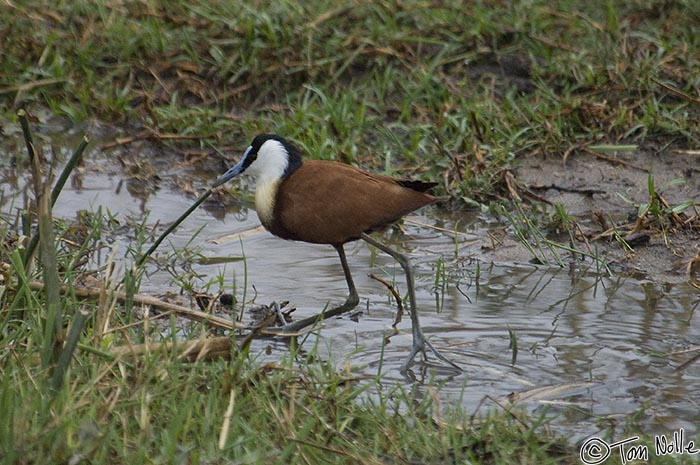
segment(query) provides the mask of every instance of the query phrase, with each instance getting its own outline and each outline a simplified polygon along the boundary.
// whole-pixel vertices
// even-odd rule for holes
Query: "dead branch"
[[[178,356],[181,360],[190,362],[199,361],[208,361],[223,358],[229,358],[232,346],[232,338],[227,336],[217,337],[205,338],[192,341],[174,342],[170,341],[166,342],[161,342],[147,343],[136,345],[126,345],[115,348],[111,350],[111,354],[116,358],[127,356],[138,356],[158,352],[172,353],[174,351],[178,351]]]
[[[140,294],[135,294],[132,300],[135,304],[157,308],[197,321],[205,323],[225,329],[246,329],[244,324],[237,322],[179,305],[165,302],[154,297]],[[75,287],[70,289],[77,297],[84,298],[99,298],[102,294],[102,289],[97,287]],[[110,291],[110,296],[118,301],[123,302],[127,300],[127,296],[125,292],[121,291]],[[28,284],[31,290],[42,290],[44,286],[43,282],[33,281]],[[64,294],[68,291],[69,287],[63,284],[60,288],[60,292]],[[152,317],[157,318],[159,314]]]

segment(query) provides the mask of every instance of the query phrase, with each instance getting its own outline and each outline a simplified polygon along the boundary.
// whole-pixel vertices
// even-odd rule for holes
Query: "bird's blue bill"
[[[249,147],[244,154],[240,161],[236,165],[231,168],[219,178],[215,181],[212,187],[213,188],[217,187],[238,176],[244,171],[247,166],[246,161],[248,154],[252,148]]]

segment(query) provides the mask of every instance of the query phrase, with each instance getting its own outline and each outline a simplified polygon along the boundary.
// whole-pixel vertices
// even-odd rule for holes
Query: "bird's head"
[[[262,134],[255,137],[250,145],[245,151],[240,161],[223,175],[214,183],[213,187],[219,186],[245,172],[254,176],[259,180],[267,180],[272,181],[286,178],[288,176],[301,166],[302,162],[300,150],[280,136],[269,134]]]

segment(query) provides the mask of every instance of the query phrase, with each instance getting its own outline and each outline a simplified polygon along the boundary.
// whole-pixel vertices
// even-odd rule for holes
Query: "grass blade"
[[[83,136],[83,139],[70,158],[62,171],[53,188],[51,194],[51,207],[54,206],[67,180],[75,167],[80,160],[89,140],[88,136]],[[35,233],[32,237],[25,251],[24,262],[26,267],[30,260],[39,242],[39,234]]]
[[[51,384],[54,392],[59,390],[63,383],[64,378],[70,364],[74,352],[86,323],[90,314],[87,310],[80,310],[74,314],[65,344],[59,355],[53,375]]]
[[[135,267],[137,268],[143,265],[146,259],[155,251],[165,238],[185,220],[200,204],[210,196],[214,189],[209,188],[174,222],[167,228],[151,246],[137,261]]]
[[[43,175],[35,149],[27,115],[24,110],[19,110],[17,114],[20,121],[31,163],[33,185],[38,208],[39,229],[38,233],[41,256],[42,271],[45,288],[45,309],[41,356],[42,366],[47,367],[53,365],[58,359],[63,341],[62,318],[62,311],[60,301],[60,283],[56,256],[55,241],[48,185],[44,184]]]

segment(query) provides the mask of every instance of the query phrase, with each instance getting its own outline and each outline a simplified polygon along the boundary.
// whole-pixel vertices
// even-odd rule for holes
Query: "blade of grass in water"
[[[41,356],[42,366],[48,367],[54,364],[58,359],[62,346],[63,339],[62,316],[62,311],[60,299],[60,282],[56,257],[55,241],[48,185],[44,184],[43,175],[35,150],[27,115],[24,110],[19,110],[17,114],[20,120],[31,164],[33,185],[37,201],[38,211],[39,230],[38,234],[41,257],[42,272],[45,288],[45,310]]]
[[[89,138],[84,136],[79,145],[73,153],[57,180],[51,193],[51,208],[55,205],[56,201],[62,190],[67,180],[75,167],[80,160],[85,149],[89,142]],[[25,267],[27,267],[39,241],[39,234],[35,233],[32,237],[25,251],[24,259]]]
[[[165,238],[185,220],[196,208],[210,196],[214,189],[209,188],[174,222],[170,225],[143,255],[136,261],[135,267],[138,268],[143,265],[146,259],[155,251]]]

